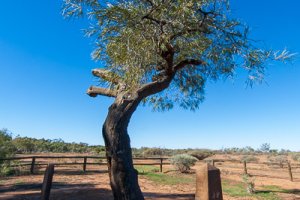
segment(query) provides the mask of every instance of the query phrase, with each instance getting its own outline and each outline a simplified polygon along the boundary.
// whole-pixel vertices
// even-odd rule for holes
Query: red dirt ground
[[[110,188],[107,172],[105,166],[87,166],[87,173],[82,173],[81,168],[68,166],[66,167],[57,167],[55,173],[53,180],[53,186],[51,192],[51,199],[56,200],[94,200],[98,199],[109,200],[113,200]],[[0,179],[0,200],[6,200],[10,199],[19,200],[32,200],[40,198],[40,190],[43,179],[43,172],[36,175],[25,175],[9,177]],[[195,189],[195,184],[165,185],[159,185],[140,175],[139,182],[146,200],[190,200],[194,199]],[[275,168],[271,170],[266,169],[258,170],[251,170],[251,168],[255,169],[261,167],[259,166],[250,165],[249,170],[250,174],[256,174],[255,179],[255,185],[258,187],[266,185],[275,185],[287,189],[298,191],[294,194],[284,194],[280,195],[283,200],[293,200],[300,199],[300,182],[299,169],[296,169],[295,180],[294,182],[289,181],[287,172],[283,169],[279,169]],[[241,181],[241,175],[237,174],[242,172],[242,168],[240,169],[231,168],[231,166],[224,163],[217,163],[217,167],[221,169],[222,179],[223,180]],[[224,196],[224,200],[248,200],[252,198],[236,198],[230,197],[225,194]],[[164,170],[170,169],[170,166],[164,166]],[[188,176],[196,176],[192,174]]]

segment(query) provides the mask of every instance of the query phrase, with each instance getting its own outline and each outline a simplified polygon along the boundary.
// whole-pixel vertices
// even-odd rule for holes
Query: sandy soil
[[[51,199],[56,200],[95,200],[93,199],[113,200],[112,196],[107,173],[105,166],[88,166],[86,173],[83,173],[79,167],[66,166],[68,167],[56,167],[55,174],[53,180],[53,186],[51,192]],[[43,173],[41,172],[35,175],[24,175],[5,178],[0,179],[0,199],[3,200],[13,199],[18,200],[32,200],[40,198],[40,190],[43,179]],[[271,168],[271,169],[262,166],[248,165],[248,172],[255,177],[255,184],[258,188],[267,185],[275,185],[285,189],[294,190],[294,192],[290,194],[280,194],[281,198],[285,200],[300,200],[300,174],[296,168],[295,178],[294,182],[289,181],[286,169]],[[190,200],[194,199],[195,189],[195,184],[165,185],[159,185],[143,177],[139,178],[140,185],[146,199],[149,200]],[[242,165],[237,166],[237,164],[223,163],[216,163],[216,166],[221,169],[222,180],[241,181]],[[235,198],[224,195],[224,200],[249,200],[252,198]],[[172,166],[164,166],[164,171],[170,170]],[[195,176],[195,174],[191,174],[190,176]]]

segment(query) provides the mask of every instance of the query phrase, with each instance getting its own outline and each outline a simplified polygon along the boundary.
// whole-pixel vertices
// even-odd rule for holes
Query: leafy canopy
[[[285,60],[293,56],[286,51],[278,52],[256,48],[248,37],[248,27],[237,20],[232,18],[230,14],[229,4],[227,0],[115,0],[108,1],[88,0],[64,0],[64,7],[63,14],[67,17],[76,17],[87,15],[91,25],[85,31],[86,36],[95,38],[96,49],[92,52],[92,58],[105,64],[102,72],[101,83],[113,90],[118,91],[122,85],[122,89],[133,93],[144,84],[162,80],[166,76],[172,77],[172,81],[168,89],[149,97],[145,96],[144,100],[153,104],[155,109],[172,109],[174,101],[184,108],[196,109],[203,99],[205,81],[210,80],[216,80],[220,78],[233,76],[239,66],[248,72],[249,82],[262,81],[265,70],[265,62],[271,60]]]

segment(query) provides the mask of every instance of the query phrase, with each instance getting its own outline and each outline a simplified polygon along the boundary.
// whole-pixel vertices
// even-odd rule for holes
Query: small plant
[[[186,154],[180,154],[173,156],[170,160],[171,164],[175,166],[175,168],[179,170],[181,173],[185,173],[189,171],[191,166],[192,166],[196,165],[194,164],[199,160],[194,157],[190,155]]]
[[[255,192],[255,186],[254,179],[249,176],[248,174],[244,174],[242,178],[243,178],[243,181],[246,185],[246,189],[247,193],[252,194],[256,193]]]

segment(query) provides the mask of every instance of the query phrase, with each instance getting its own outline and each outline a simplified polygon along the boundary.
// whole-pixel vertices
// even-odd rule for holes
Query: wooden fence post
[[[291,166],[289,160],[287,163],[289,176],[291,182],[292,181],[293,183],[293,178]]]
[[[87,161],[87,157],[84,157],[83,170],[85,173],[86,171],[86,167]]]
[[[163,158],[160,158],[160,172],[162,172],[163,160]]]
[[[215,166],[215,161],[216,160],[212,159],[212,166]]]
[[[51,190],[53,177],[54,171],[54,164],[48,164],[48,165],[45,172],[44,177],[43,183],[42,185],[41,200],[49,200],[50,196],[50,192]]]
[[[32,157],[32,159],[30,171],[31,174],[35,174],[34,173],[35,159],[37,158],[33,157]]]
[[[244,159],[243,164],[244,170],[244,174],[247,175],[248,174],[247,169],[247,163]]]

